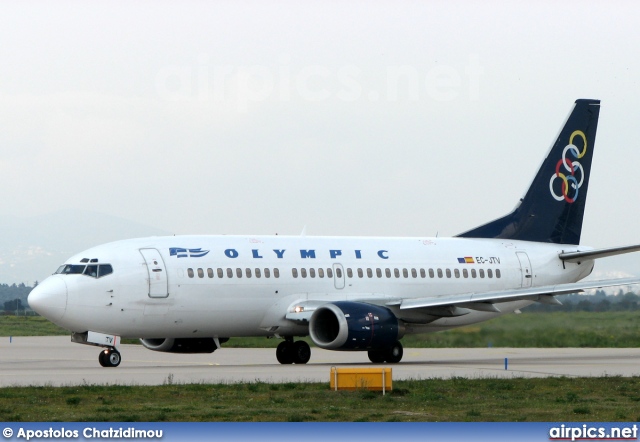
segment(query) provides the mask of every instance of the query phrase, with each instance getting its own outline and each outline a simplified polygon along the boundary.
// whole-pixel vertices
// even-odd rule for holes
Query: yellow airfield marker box
[[[331,367],[330,388],[334,390],[373,390],[385,392],[392,390],[392,368],[343,368]]]

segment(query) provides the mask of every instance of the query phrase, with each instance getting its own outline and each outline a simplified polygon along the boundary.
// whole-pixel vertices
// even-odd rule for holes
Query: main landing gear
[[[380,350],[372,350],[368,351],[368,356],[371,362],[376,363],[399,363],[403,356],[403,345],[398,341],[390,347],[386,349]]]
[[[282,364],[305,364],[310,360],[311,352],[309,345],[304,341],[298,341],[294,342],[292,337],[287,337],[284,341],[279,344],[276,350],[276,356],[278,361]]]
[[[121,360],[121,354],[114,348],[106,348],[100,352],[98,360],[102,367],[116,367],[120,364]]]

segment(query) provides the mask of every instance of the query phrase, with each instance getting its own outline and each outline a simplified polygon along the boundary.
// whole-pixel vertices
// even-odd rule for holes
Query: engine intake
[[[394,314],[388,308],[360,302],[341,301],[322,305],[315,310],[310,319],[309,330],[311,338],[318,347],[331,350],[364,350],[390,348],[404,333],[404,329]]]
[[[140,339],[142,345],[148,349],[161,352],[178,353],[212,353],[218,348],[213,338],[148,338],[146,339]],[[219,342],[226,342],[227,338],[220,338]]]

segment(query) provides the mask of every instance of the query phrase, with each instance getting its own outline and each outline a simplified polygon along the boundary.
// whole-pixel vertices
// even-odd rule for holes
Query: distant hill
[[[114,216],[95,212],[74,210],[65,210],[33,217],[17,217],[9,215],[0,215],[0,282],[7,284],[22,283],[33,285],[34,281],[40,281],[52,273],[68,258],[74,254],[93,246],[116,240],[138,237],[167,235],[169,232]]]

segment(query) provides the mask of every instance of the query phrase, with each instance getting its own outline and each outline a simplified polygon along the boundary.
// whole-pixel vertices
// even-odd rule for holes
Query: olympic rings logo
[[[563,150],[562,157],[556,165],[555,172],[551,177],[549,184],[551,195],[558,201],[565,201],[568,203],[572,203],[576,201],[579,193],[579,189],[582,185],[584,180],[584,170],[578,159],[582,158],[586,154],[587,148],[587,141],[584,132],[577,130],[570,135],[569,143]],[[583,141],[583,148],[581,152],[573,143],[574,137],[580,137]],[[557,178],[561,180],[561,193],[559,196],[554,189],[554,184]],[[573,158],[567,157],[569,153]]]

